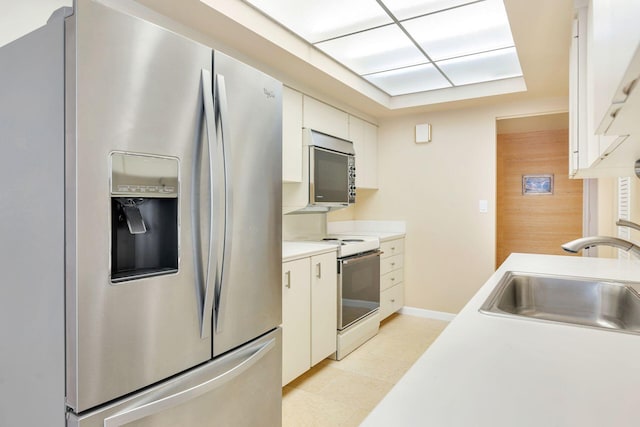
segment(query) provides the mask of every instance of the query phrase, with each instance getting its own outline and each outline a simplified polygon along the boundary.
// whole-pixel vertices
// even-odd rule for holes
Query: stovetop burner
[[[323,241],[337,241],[347,243],[363,242],[365,241],[364,239],[354,238],[349,238],[345,239],[333,237],[322,238]]]
[[[379,248],[379,241],[377,237],[351,236],[329,236],[322,239],[322,241],[335,243],[339,245],[338,250],[338,257],[344,257],[359,253],[365,252],[377,249]]]

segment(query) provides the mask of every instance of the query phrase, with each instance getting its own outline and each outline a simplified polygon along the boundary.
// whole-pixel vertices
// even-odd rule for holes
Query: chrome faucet
[[[622,226],[627,227],[640,231],[640,224],[635,223],[627,220],[622,219],[618,219],[616,222],[617,227],[618,226]]]
[[[566,243],[560,246],[567,252],[576,253],[583,249],[601,245],[615,247],[630,252],[640,258],[640,247],[631,242],[619,238],[606,236],[593,236],[591,237],[584,237]]]

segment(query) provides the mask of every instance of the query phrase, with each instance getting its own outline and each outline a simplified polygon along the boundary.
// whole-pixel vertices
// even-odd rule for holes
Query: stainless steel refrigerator
[[[57,10],[46,25],[0,49],[0,138],[2,142],[0,216],[0,265],[3,278],[0,288],[0,426],[264,426],[281,424],[281,151],[281,83],[219,52],[149,22],[154,15],[137,5],[135,14],[125,10],[128,2],[76,0],[73,7]]]

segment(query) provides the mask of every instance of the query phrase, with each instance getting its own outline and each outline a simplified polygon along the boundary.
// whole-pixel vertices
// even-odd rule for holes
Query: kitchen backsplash
[[[282,228],[283,240],[287,241],[298,240],[318,240],[326,236],[327,232],[327,214],[323,213],[317,214],[307,214],[283,215]]]

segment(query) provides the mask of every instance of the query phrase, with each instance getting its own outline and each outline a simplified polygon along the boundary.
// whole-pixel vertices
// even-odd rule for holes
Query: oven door
[[[323,205],[327,204],[348,206],[349,200],[349,155],[328,150],[310,145],[310,204]]]
[[[343,330],[379,308],[380,302],[380,250],[344,258],[339,261],[338,311],[338,330]]]

